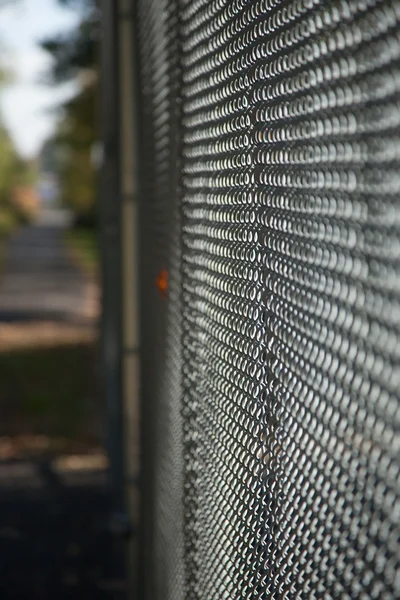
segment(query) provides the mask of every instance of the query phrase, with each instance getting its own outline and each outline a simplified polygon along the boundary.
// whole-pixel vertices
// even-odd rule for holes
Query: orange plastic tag
[[[159,273],[156,280],[156,284],[158,289],[160,293],[164,298],[167,296],[168,286],[168,270],[164,269],[159,272]]]

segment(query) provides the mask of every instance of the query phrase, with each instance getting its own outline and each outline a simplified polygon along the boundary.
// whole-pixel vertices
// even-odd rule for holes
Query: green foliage
[[[48,348],[28,348],[0,354],[0,409],[9,430],[17,434],[29,433],[75,437],[89,429],[85,422],[93,419],[94,408],[91,403],[95,393],[94,365],[95,361],[95,349],[91,344],[82,343],[70,345],[64,345]]]
[[[16,225],[16,217],[12,211],[9,207],[0,207],[0,239],[9,234]],[[1,255],[0,257],[0,265],[1,263]]]
[[[95,175],[91,160],[91,150],[95,140],[94,114],[95,110],[95,90],[91,87],[84,90],[66,105],[64,117],[60,123],[56,142],[63,150],[61,155],[59,173],[61,181],[61,193],[63,202],[71,208],[79,216],[94,214],[95,200]]]
[[[25,189],[25,196],[32,195],[30,191],[34,188],[37,177],[36,167],[34,163],[23,160],[17,153],[10,137],[5,129],[0,127],[0,236],[3,236],[10,231],[17,221],[23,221],[31,217],[31,212],[17,201],[17,190]]]
[[[98,273],[99,265],[99,250],[97,237],[95,232],[93,229],[82,227],[76,227],[67,232],[67,243],[70,248],[75,260],[85,271],[91,275],[95,275]]]
[[[17,159],[16,151],[15,150],[10,137],[4,127],[0,126],[0,205],[3,205],[11,200],[11,193],[15,178],[15,167]]]
[[[18,188],[31,188],[35,185],[37,176],[36,167],[34,163],[23,160],[19,155],[8,132],[3,123],[0,115],[0,236],[4,236],[8,232],[19,217],[19,211],[15,203],[15,190]],[[11,80],[11,74],[3,68],[0,63],[0,90]]]
[[[49,76],[53,85],[73,80],[79,84],[79,92],[63,105],[56,135],[51,141],[51,146],[57,152],[56,168],[58,172],[63,203],[72,209],[79,220],[94,223],[96,198],[95,191],[95,175],[91,158],[93,145],[96,139],[96,102],[98,86],[97,69],[97,43],[99,23],[99,13],[93,0],[67,0],[63,3],[79,8],[81,12],[81,22],[77,30],[68,35],[60,36],[44,41],[41,46],[52,55],[53,63]]]
[[[97,24],[93,14],[88,15],[81,23],[77,31],[69,35],[61,35],[55,38],[46,40],[42,43],[42,47],[51,54],[54,60],[50,73],[50,81],[53,83],[61,83],[79,76],[82,70],[94,68],[96,60],[96,48]]]
[[[21,157],[17,156],[14,165],[14,179],[15,183],[19,185],[28,187],[36,185],[38,178],[37,166],[36,162],[23,160]]]

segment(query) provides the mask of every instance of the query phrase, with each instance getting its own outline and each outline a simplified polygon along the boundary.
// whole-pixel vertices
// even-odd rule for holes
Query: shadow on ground
[[[0,287],[0,599],[107,599],[124,597],[123,558],[121,542],[110,533],[111,490],[108,480],[108,466],[103,447],[105,423],[102,404],[96,382],[98,293],[97,284],[75,266],[64,243],[66,223],[53,217],[44,222],[18,231],[10,240]]]
[[[85,598],[124,598],[123,555],[121,542],[110,533],[111,491],[108,482],[107,461],[101,444],[102,412],[96,401],[94,370],[96,352],[93,345],[80,344],[53,348],[40,348],[0,354],[0,412],[2,416],[0,428],[0,599],[5,600],[16,598],[44,599]]]
[[[75,440],[84,441],[88,444],[98,444],[102,427],[102,411],[99,405],[95,375],[96,367],[96,346],[91,343],[75,343],[51,347],[25,347],[7,352],[0,352],[0,412],[2,416],[0,423],[0,436],[14,436],[28,434],[70,438],[71,443]]]
[[[116,538],[112,537],[107,528],[109,509],[109,497],[105,471],[101,470],[70,473],[58,473],[51,468],[51,463],[43,460],[31,461],[6,461],[0,464],[0,483],[2,491],[0,497],[0,598],[5,599],[21,598],[40,599],[94,598],[99,599],[124,598],[124,582],[122,576],[121,549]]]

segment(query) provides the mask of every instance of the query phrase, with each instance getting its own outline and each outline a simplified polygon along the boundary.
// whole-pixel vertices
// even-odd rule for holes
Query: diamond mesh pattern
[[[400,319],[400,2],[371,0],[180,0],[176,2],[138,0],[137,28],[140,36],[143,140],[142,170],[143,216],[143,333],[145,446],[151,460],[145,458],[148,539],[146,545],[149,597],[175,600],[319,598],[400,599],[399,537],[400,533],[399,393]],[[169,298],[159,297],[154,281],[160,268],[169,268]]]

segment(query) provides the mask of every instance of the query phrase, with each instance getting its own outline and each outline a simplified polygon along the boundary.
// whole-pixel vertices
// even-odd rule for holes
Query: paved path
[[[73,262],[64,240],[65,230],[68,226],[68,215],[60,212],[46,212],[36,224],[18,230],[11,238],[6,250],[5,263],[0,276],[0,352],[16,346],[33,344],[38,345],[50,345],[52,339],[66,343],[93,337],[94,331],[85,330],[82,325],[94,329],[98,312],[99,297],[97,284],[89,279]]]
[[[0,283],[0,322],[9,322],[35,320],[51,320],[72,322],[87,317],[88,281],[82,272],[73,264],[63,239],[65,230],[68,225],[68,219],[66,214],[45,213],[41,220],[34,225],[20,229],[11,237],[6,254],[5,264]]]

